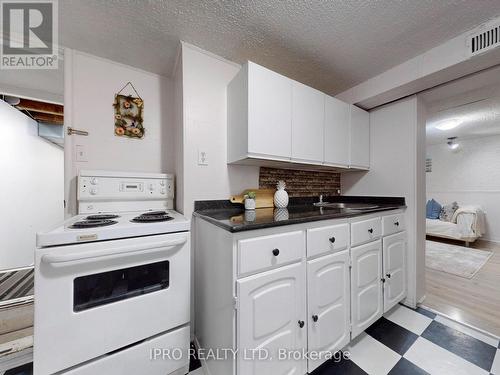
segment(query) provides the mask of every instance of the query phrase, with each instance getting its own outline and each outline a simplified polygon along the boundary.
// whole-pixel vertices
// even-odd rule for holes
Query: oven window
[[[73,304],[73,311],[80,312],[95,307],[153,292],[168,288],[169,284],[169,260],[160,262],[127,268],[79,277],[74,279]]]

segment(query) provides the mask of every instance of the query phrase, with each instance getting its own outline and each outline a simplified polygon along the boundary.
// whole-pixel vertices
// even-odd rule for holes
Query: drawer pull
[[[329,240],[332,244],[335,243],[335,239],[336,241],[335,237],[331,237],[330,239],[329,237]]]
[[[394,223],[395,226],[399,226],[400,224],[398,221]]]
[[[312,318],[313,321],[316,322],[317,322],[319,318],[318,315],[313,315]]]
[[[371,229],[368,229],[368,232],[372,234],[373,234],[373,230],[374,232],[373,228],[369,228]]]
[[[273,249],[272,252],[274,256],[278,256],[280,252],[279,249],[275,248],[277,249]]]
[[[299,327],[302,328],[304,327],[305,323],[304,321],[300,320],[298,322]]]

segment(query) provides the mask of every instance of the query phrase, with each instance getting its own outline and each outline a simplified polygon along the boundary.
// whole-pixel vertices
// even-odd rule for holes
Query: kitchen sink
[[[349,203],[331,202],[333,203],[325,202],[318,202],[313,204],[316,205],[314,206],[320,207],[336,209],[353,210],[370,210],[379,208],[379,206],[377,205],[361,203]]]

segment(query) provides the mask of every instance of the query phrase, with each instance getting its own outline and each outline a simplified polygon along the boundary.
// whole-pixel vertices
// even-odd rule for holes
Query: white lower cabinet
[[[383,238],[383,250],[384,286],[384,313],[388,311],[402,300],[406,295],[406,246],[407,248],[406,231]]]
[[[284,360],[279,357],[279,349],[290,351],[301,350],[307,346],[307,331],[306,306],[305,299],[306,295],[305,268],[303,263],[298,263],[290,266],[285,266],[275,270],[238,280],[237,285],[238,300],[239,306],[237,312],[238,331],[237,336],[238,349],[237,372],[240,375],[281,374],[305,374],[305,360]],[[252,354],[258,359],[259,353],[271,355],[272,359],[252,360]]]
[[[342,349],[406,296],[406,254],[407,244],[403,211],[394,211],[381,216],[374,214],[352,219],[329,220],[322,223],[310,223],[238,233],[230,233],[203,220],[196,220],[197,250],[195,258],[196,335],[202,349],[230,348],[237,353],[233,360],[205,360],[210,373],[220,375],[254,375],[273,374],[304,375],[313,371],[332,354]],[[381,232],[382,221],[387,229]]]
[[[321,257],[307,262],[308,332],[308,351],[321,354],[318,359],[308,359],[308,371],[311,372],[324,362],[328,353],[333,353],[343,348],[350,340],[349,314],[350,310],[349,291],[349,250]]]
[[[351,260],[352,264],[351,275],[351,312],[352,338],[357,336],[383,315],[383,293],[382,270],[382,242],[380,240],[360,246],[351,249]]]

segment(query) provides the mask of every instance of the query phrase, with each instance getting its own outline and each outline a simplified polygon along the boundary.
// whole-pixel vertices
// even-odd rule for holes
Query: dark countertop
[[[362,203],[376,205],[376,208],[360,210],[351,210],[314,206],[312,202],[317,202],[318,198],[291,198],[289,205],[286,209],[268,208],[262,208],[254,210],[245,210],[243,204],[233,204],[229,200],[201,201],[195,202],[195,211],[193,215],[231,232],[238,232],[265,228],[324,220],[355,217],[372,213],[405,208],[405,199],[401,197],[332,196],[324,198],[324,202],[353,203]]]

